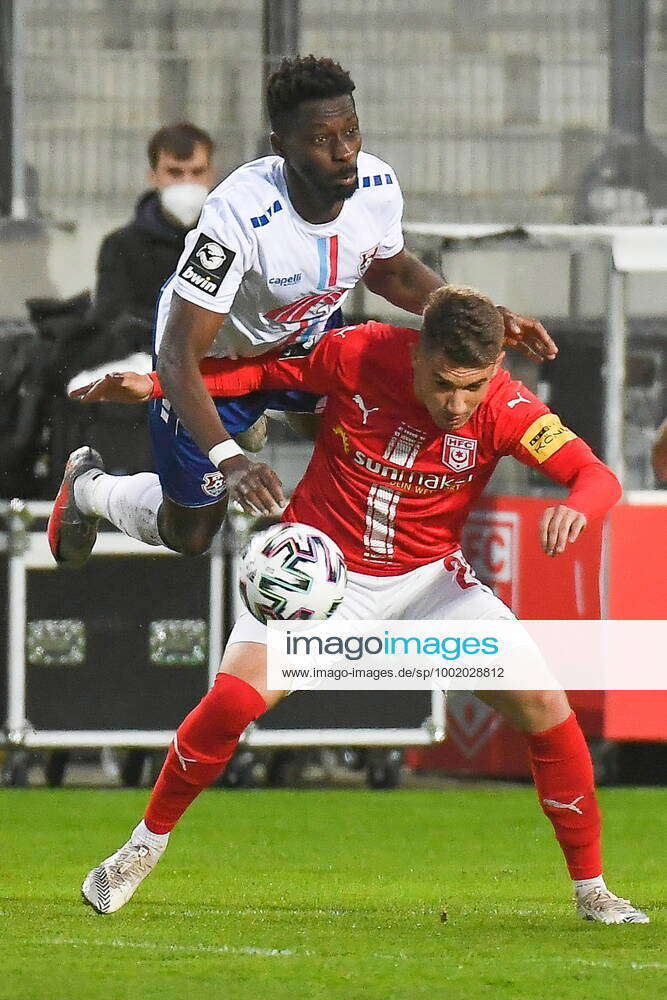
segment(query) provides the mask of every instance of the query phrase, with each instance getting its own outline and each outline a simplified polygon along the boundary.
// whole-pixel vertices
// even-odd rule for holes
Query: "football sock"
[[[596,876],[598,877],[587,879],[575,879],[573,880],[575,888],[578,892],[584,892],[591,888],[599,888],[603,890],[607,889],[605,881],[602,875]]]
[[[571,713],[565,721],[543,732],[526,735],[532,772],[539,800],[543,810],[554,827],[555,834],[563,853],[572,880],[585,880],[598,878],[602,871],[600,836],[601,827],[600,814],[596,797],[592,762],[586,742],[575,715]]]
[[[159,477],[153,473],[140,473],[130,476],[113,476],[93,469],[77,477],[74,483],[74,497],[76,505],[83,514],[102,517],[109,521],[125,534],[151,545],[164,545],[158,531],[157,518],[163,498]]]
[[[144,817],[148,830],[156,834],[168,833],[197,795],[220,775],[236,749],[240,737],[248,725],[266,710],[266,703],[259,693],[247,682],[231,674],[219,673],[212,688],[179,726],[151,795]]]
[[[131,834],[130,841],[135,844],[143,844],[154,850],[163,850],[167,845],[169,838],[169,833],[161,834],[154,833],[149,830],[142,819]]]

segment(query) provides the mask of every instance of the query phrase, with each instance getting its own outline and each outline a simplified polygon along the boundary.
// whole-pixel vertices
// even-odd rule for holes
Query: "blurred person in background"
[[[652,449],[652,466],[657,480],[662,483],[667,483],[667,420],[666,418],[657,430]]]
[[[212,162],[215,146],[209,133],[189,122],[182,122],[162,127],[150,138],[147,149],[149,165],[148,176],[150,187],[138,200],[133,219],[126,225],[108,234],[101,245],[98,259],[95,310],[97,325],[106,329],[121,316],[129,316],[145,322],[145,349],[150,351],[152,321],[160,288],[176,269],[187,233],[196,223],[214,179]]]

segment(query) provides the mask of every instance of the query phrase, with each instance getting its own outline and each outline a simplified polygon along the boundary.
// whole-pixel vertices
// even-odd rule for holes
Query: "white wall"
[[[49,225],[40,238],[0,243],[0,317],[25,316],[24,298],[53,294],[64,299],[87,288],[94,289],[97,253],[103,236],[130,218],[132,208],[128,207],[127,217],[103,216],[80,221],[72,233]],[[479,288],[496,301],[526,315],[543,316],[565,316],[569,314],[569,255],[560,251],[481,249],[448,253],[442,264],[449,281]],[[629,280],[628,306],[630,315],[667,315],[667,283],[662,275],[637,275]],[[581,271],[582,316],[598,316],[603,313],[606,293],[606,262],[604,252],[592,251],[585,255]],[[368,315],[415,325],[415,318],[391,307],[382,299],[367,293],[364,297],[364,308]]]

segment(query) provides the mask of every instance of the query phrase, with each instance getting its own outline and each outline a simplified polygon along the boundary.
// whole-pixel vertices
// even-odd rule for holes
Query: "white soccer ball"
[[[322,531],[304,524],[284,522],[277,524],[253,536],[243,555],[240,573],[240,591],[246,607],[262,623],[270,619],[287,620],[324,620],[331,616],[343,599],[347,582],[347,571],[343,554],[334,541]]]

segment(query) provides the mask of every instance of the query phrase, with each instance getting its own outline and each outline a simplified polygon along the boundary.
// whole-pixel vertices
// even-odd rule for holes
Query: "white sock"
[[[587,879],[577,880],[573,880],[574,887],[577,892],[583,892],[591,888],[600,888],[602,891],[607,889],[603,875],[601,873],[599,876]]]
[[[167,845],[170,833],[162,834],[157,834],[150,831],[142,819],[132,832],[130,839],[131,843],[135,843],[143,844],[155,850],[163,850]]]
[[[74,497],[76,505],[83,514],[104,517],[125,534],[151,545],[164,545],[157,527],[157,517],[163,498],[159,477],[152,473],[140,473],[130,476],[113,476],[93,469],[77,477],[74,484]]]

